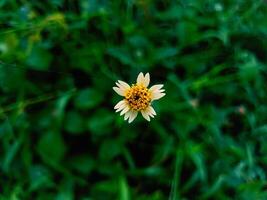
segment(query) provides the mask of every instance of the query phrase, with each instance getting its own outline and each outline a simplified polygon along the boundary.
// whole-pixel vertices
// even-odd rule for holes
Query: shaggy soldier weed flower
[[[139,111],[146,120],[150,121],[150,117],[155,117],[156,113],[151,104],[154,100],[157,100],[165,96],[164,89],[162,84],[155,85],[148,89],[148,87],[150,80],[150,76],[147,72],[145,76],[141,71],[137,78],[136,84],[132,84],[130,87],[126,82],[119,80],[116,83],[117,87],[113,87],[113,90],[118,94],[124,97],[124,99],[120,101],[115,105],[114,109],[122,115],[124,114],[124,120],[126,120],[130,123],[136,118]]]

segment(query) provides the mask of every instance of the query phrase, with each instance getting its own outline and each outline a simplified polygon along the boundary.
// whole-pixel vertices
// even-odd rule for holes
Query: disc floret
[[[133,84],[131,88],[126,92],[125,98],[127,102],[127,103],[133,110],[138,111],[144,110],[150,105],[151,101],[151,94],[148,89],[148,88],[141,85]]]

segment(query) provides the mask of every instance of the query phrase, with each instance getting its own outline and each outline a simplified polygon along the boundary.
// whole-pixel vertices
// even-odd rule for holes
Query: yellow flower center
[[[140,85],[133,84],[131,88],[126,92],[125,98],[128,104],[133,110],[138,111],[146,109],[150,104],[151,100],[151,94],[148,90],[147,87]]]

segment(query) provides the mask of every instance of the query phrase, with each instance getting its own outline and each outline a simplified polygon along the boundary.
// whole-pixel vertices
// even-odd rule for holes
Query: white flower
[[[120,112],[120,115],[124,115],[124,120],[126,120],[130,123],[137,117],[139,110],[142,115],[146,120],[150,121],[150,117],[155,117],[156,113],[151,104],[154,100],[157,100],[161,98],[165,95],[163,87],[163,84],[154,85],[148,89],[148,87],[150,80],[150,76],[147,72],[145,76],[141,71],[137,78],[136,84],[130,86],[125,82],[118,80],[116,83],[117,87],[113,87],[113,90],[120,95],[124,97],[124,99],[120,101],[116,104],[114,108],[116,112]]]

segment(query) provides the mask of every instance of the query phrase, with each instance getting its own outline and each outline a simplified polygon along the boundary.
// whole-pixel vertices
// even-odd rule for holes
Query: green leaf
[[[84,126],[84,122],[82,117],[80,113],[75,111],[71,111],[66,114],[64,129],[70,133],[74,134],[78,134],[83,132],[85,127]]]
[[[49,163],[58,163],[62,160],[64,156],[66,151],[66,147],[63,139],[60,133],[50,131],[50,132],[43,133],[43,134],[39,141],[38,140],[37,149],[39,154],[45,162]]]
[[[112,123],[114,119],[114,114],[112,114],[108,111],[104,109],[101,109],[97,111],[89,118],[87,125],[88,125],[88,129],[94,134],[98,135],[102,135],[106,134],[111,133],[110,130]]]
[[[120,177],[119,180],[119,200],[128,200],[132,199],[130,197],[130,191],[128,190],[130,190],[128,185],[127,182],[126,177],[122,176],[124,177]]]
[[[87,88],[89,89],[85,89],[78,92],[77,96],[74,101],[76,107],[80,109],[88,109],[93,108],[98,105],[103,101],[103,94],[99,91],[95,89],[93,89]]]
[[[34,165],[29,169],[29,173],[31,181],[30,187],[30,191],[36,191],[41,189],[42,188],[48,188],[53,186],[53,183],[51,179],[51,175],[50,173],[44,166],[40,165]]]
[[[95,161],[87,155],[80,155],[82,156],[78,156],[71,158],[70,162],[70,166],[74,169],[84,174],[89,174],[93,169],[95,165]]]
[[[132,60],[132,56],[127,49],[123,48],[113,47],[114,48],[109,48],[107,51],[108,55],[109,54],[120,61],[122,63],[126,65],[130,65],[134,63],[133,58]]]
[[[178,49],[173,47],[166,47],[162,48],[156,49],[154,56],[154,60],[163,60],[173,56],[177,55],[178,51]]]
[[[47,50],[43,48],[38,46],[34,46],[27,58],[26,62],[31,68],[39,70],[44,70],[48,69],[50,65],[52,60],[52,56],[50,52]]]
[[[109,161],[111,160],[116,156],[120,154],[122,148],[118,141],[114,140],[107,140],[105,141],[101,144],[101,145],[99,153],[100,159],[104,161]]]

